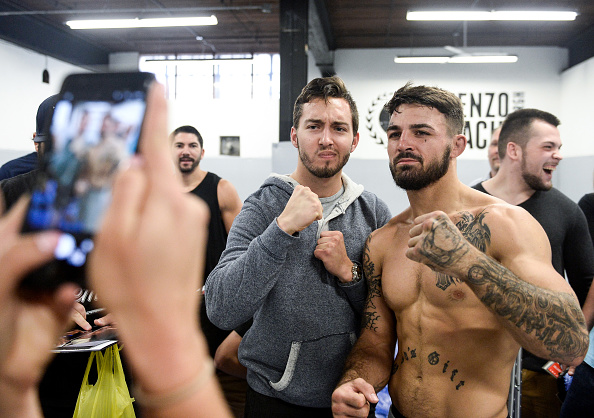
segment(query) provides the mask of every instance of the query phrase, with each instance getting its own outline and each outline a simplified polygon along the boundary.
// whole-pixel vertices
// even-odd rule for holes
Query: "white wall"
[[[594,57],[563,72],[561,76],[561,93],[560,102],[562,110],[560,116],[562,123],[560,127],[563,143],[562,153],[564,157],[559,169],[559,182],[554,184],[571,198],[577,202],[585,193],[593,192],[594,151],[594,131],[589,128],[589,123],[592,119],[592,112],[594,108],[592,104],[592,97],[594,97]]]
[[[560,126],[563,136],[563,156],[568,157],[590,155],[594,155],[594,131],[586,126],[592,120],[594,107],[592,101],[594,94],[594,57],[563,72],[561,76],[560,88],[561,92],[560,99],[562,125]]]
[[[65,76],[74,72],[85,72],[86,70],[52,58],[48,57],[46,66],[46,56],[19,47],[0,39],[0,78],[2,85],[0,92],[0,124],[2,131],[0,138],[0,164],[13,157],[13,153],[22,155],[34,151],[31,138],[36,129],[35,120],[37,109],[40,103],[49,96],[58,92]],[[50,73],[50,84],[42,83],[42,73],[46,67]],[[11,155],[7,159],[5,155]]]
[[[169,121],[170,131],[182,125],[191,125],[198,129],[204,140],[204,146],[206,157],[215,157],[219,155],[220,141],[219,136],[240,136],[240,157],[245,158],[271,158],[272,148],[271,144],[278,142],[279,128],[279,104],[278,99],[261,100],[237,99],[212,99],[200,101],[195,100],[189,101],[169,101]]]

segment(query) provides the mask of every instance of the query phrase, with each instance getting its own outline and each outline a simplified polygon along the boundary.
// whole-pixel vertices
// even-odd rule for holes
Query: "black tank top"
[[[214,173],[208,172],[203,180],[195,189],[190,192],[204,200],[207,204],[210,210],[210,215],[209,232],[207,245],[205,269],[205,274],[204,279],[206,280],[209,274],[214,268],[218,262],[222,253],[225,249],[227,238],[227,233],[222,218],[218,200],[217,187],[221,178]]]
[[[226,246],[227,234],[222,218],[218,200],[217,187],[221,178],[215,174],[208,172],[202,182],[191,192],[205,201],[210,209],[210,218],[205,265],[205,269],[204,280],[206,281],[209,273],[213,270]],[[204,300],[203,296],[200,311],[200,318],[201,326],[208,343],[210,354],[213,358],[217,348],[230,332],[228,331],[219,329],[208,320]]]

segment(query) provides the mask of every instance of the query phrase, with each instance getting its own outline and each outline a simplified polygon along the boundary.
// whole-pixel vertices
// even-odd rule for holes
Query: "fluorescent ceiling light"
[[[572,11],[483,11],[468,10],[464,11],[407,11],[407,20],[412,21],[485,21],[498,20],[511,21],[515,20],[520,21],[571,21],[576,19],[577,13]]]
[[[72,29],[104,29],[127,28],[158,27],[198,26],[213,25],[217,25],[218,23],[216,16],[212,15],[208,17],[172,17],[168,18],[130,19],[115,19],[93,20],[77,20],[67,21],[66,24]]]
[[[449,58],[448,63],[514,63],[518,61],[518,57],[514,55],[491,55],[493,56],[485,55],[461,55],[459,56],[454,56]]]
[[[460,55],[451,57],[443,56],[429,56],[395,57],[393,62],[404,64],[433,64],[437,63],[441,64],[446,63],[458,64],[467,63],[512,63],[517,62],[518,57],[514,55]]]
[[[418,63],[448,63],[449,57],[442,56],[438,56],[432,57],[428,56],[422,57],[423,56],[401,57],[394,57],[394,62],[397,63],[413,64]]]

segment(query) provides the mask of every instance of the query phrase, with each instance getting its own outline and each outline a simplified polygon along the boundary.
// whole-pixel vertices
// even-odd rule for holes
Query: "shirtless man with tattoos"
[[[520,345],[542,357],[571,365],[580,365],[588,346],[588,335],[578,301],[572,289],[551,265],[551,252],[545,231],[525,210],[488,195],[478,193],[460,182],[456,170],[456,158],[464,151],[467,141],[463,133],[464,121],[461,103],[454,94],[437,88],[406,85],[396,92],[386,107],[391,117],[387,132],[390,168],[396,184],[407,191],[410,207],[370,235],[366,243],[363,268],[369,288],[361,335],[347,359],[344,375],[331,399],[334,417],[367,417],[370,403],[377,402],[376,392],[388,384],[393,404],[390,417],[506,417],[511,372]],[[394,360],[396,340],[399,352]]]

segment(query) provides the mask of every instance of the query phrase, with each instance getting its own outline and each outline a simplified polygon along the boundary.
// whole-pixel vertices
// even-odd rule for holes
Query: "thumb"
[[[375,391],[374,387],[363,379],[362,378],[358,378],[353,381],[353,388],[358,392],[364,395],[367,401],[371,403],[377,403],[379,400]]]
[[[53,258],[53,252],[59,242],[60,233],[55,231],[49,231],[33,234],[28,234],[16,237],[0,255],[0,264],[2,267],[0,274],[0,281],[6,286],[14,286],[23,277],[31,271],[47,262]]]

